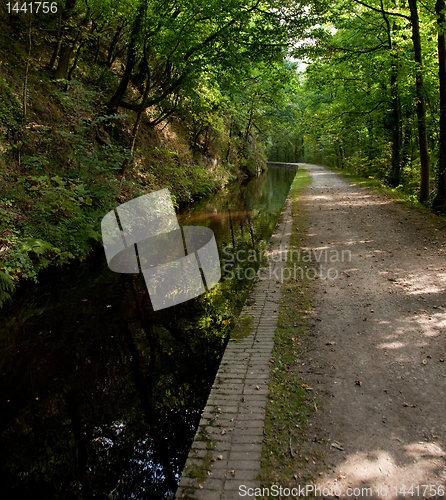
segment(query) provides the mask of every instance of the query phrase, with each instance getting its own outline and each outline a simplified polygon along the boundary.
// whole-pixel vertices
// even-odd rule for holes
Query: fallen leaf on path
[[[359,380],[355,380],[355,384],[359,386],[362,386],[363,382]]]
[[[340,444],[336,442],[332,442],[331,445],[333,447],[341,451],[344,451],[344,449]]]
[[[312,388],[306,384],[302,383],[301,386],[301,387],[306,389],[310,391],[311,391],[314,389]]]

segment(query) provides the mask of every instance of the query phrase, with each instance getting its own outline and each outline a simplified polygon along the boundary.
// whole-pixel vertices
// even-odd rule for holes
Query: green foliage
[[[0,125],[5,132],[7,127],[16,126],[21,118],[21,108],[17,98],[5,80],[0,80]]]
[[[115,173],[129,153],[125,148],[115,145],[100,145],[94,141],[96,127],[114,122],[116,117],[94,117],[94,101],[98,99],[98,93],[84,88],[79,82],[69,82],[69,91],[65,93],[56,89],[54,97],[69,118],[54,134],[61,137],[61,147],[66,153],[65,163],[57,173],[45,150],[33,149],[31,154],[23,154],[21,158],[22,173],[13,177],[12,190],[7,194],[14,198],[14,209],[9,199],[5,199],[2,222],[3,240],[6,250],[0,255],[0,268],[14,279],[20,277],[36,281],[39,270],[52,265],[63,265],[73,258],[84,259],[89,254],[94,243],[101,241],[99,224],[102,216],[114,205],[118,192],[118,186]],[[34,144],[35,137],[29,132],[24,145],[24,149]]]
[[[8,300],[10,300],[15,289],[15,286],[13,281],[8,274],[4,273],[5,272],[0,272],[0,307]]]
[[[365,5],[349,0],[339,0],[331,5],[315,34],[318,38],[316,48],[308,46],[298,49],[310,56],[310,60],[296,93],[301,113],[299,117],[303,160],[347,169],[355,174],[374,177],[393,186],[400,184],[403,191],[414,197],[420,190],[420,165],[416,108],[417,97],[415,84],[418,67],[414,60],[414,49],[410,13],[406,5],[389,2],[369,2]],[[435,19],[430,11],[420,8],[420,25],[424,62],[423,94],[428,104],[426,123],[430,139],[429,145],[430,153],[434,158],[438,153],[437,133],[439,114],[438,91],[438,59],[435,41]]]
[[[84,259],[100,239],[99,224],[102,216],[116,204],[148,191],[169,187],[177,205],[192,201],[224,186],[243,171],[243,176],[254,175],[266,166],[266,144],[272,144],[270,136],[280,137],[279,127],[286,128],[289,137],[297,120],[290,104],[295,68],[283,61],[288,52],[287,43],[310,28],[316,11],[312,6],[305,7],[292,2],[242,0],[228,3],[220,0],[166,2],[158,0],[93,0],[89,2],[67,2],[60,28],[56,17],[46,20],[37,16],[31,25],[31,53],[28,57],[28,34],[17,26],[27,25],[27,15],[9,16],[5,21],[4,40],[0,46],[2,53],[0,88],[0,129],[6,138],[0,145],[2,157],[0,195],[2,200],[0,227],[0,268],[15,282],[20,278],[36,280],[40,270],[48,266],[68,263],[72,259]],[[70,52],[65,70],[61,69],[64,55]],[[27,76],[27,94],[23,95],[25,71]],[[285,125],[280,113],[292,117]],[[54,80],[54,74],[64,75],[64,79]],[[27,106],[26,119],[22,116],[25,102]],[[118,100],[113,104],[113,96],[120,93]],[[142,135],[136,142],[138,127]]]

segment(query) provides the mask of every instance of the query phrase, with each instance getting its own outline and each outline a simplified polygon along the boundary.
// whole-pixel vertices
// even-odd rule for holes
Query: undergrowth
[[[116,83],[111,76],[99,85],[92,85],[95,69],[79,61],[79,74],[83,75],[82,81],[53,80],[52,73],[40,63],[40,58],[49,59],[49,52],[31,61],[28,88],[27,117],[23,116],[22,67],[9,58],[23,49],[18,41],[11,41],[8,51],[0,45],[0,129],[0,307],[11,299],[18,284],[26,280],[36,282],[40,271],[46,267],[65,265],[74,260],[84,260],[101,241],[100,224],[102,218],[109,210],[130,199],[160,189],[169,188],[176,208],[224,187],[239,174],[238,166],[216,160],[222,156],[216,144],[210,158],[192,153],[186,129],[175,119],[161,130],[154,130],[142,124],[139,144],[132,157],[128,148],[129,136],[134,117],[124,114],[106,115],[104,105]],[[124,161],[130,158],[132,167],[124,178],[121,169]],[[49,49],[42,43],[41,51]]]

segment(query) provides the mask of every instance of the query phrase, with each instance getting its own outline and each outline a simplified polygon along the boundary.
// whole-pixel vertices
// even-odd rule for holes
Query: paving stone
[[[198,489],[192,490],[193,489],[183,490],[181,497],[177,496],[175,497],[184,500],[220,500],[222,495],[221,491],[217,490],[213,491],[207,489],[207,488],[202,490]]]
[[[244,421],[241,421],[237,422],[236,426],[237,430],[238,428],[242,429],[255,428],[261,428],[263,429],[264,424],[262,420],[248,420]]]
[[[228,406],[224,404],[220,405],[222,406],[219,406],[221,413],[229,414],[230,413],[237,413],[238,411],[238,406]]]
[[[260,460],[233,460],[228,462],[228,467],[232,470],[240,470],[238,471],[245,470],[254,470],[259,471],[260,464]]]
[[[234,435],[231,442],[231,447],[237,444],[262,444],[263,440],[263,432],[257,436],[249,435]]]
[[[263,421],[265,418],[265,413],[259,408],[258,407],[258,411],[241,414],[238,416],[237,421],[240,422],[247,420],[245,421],[259,420]]]
[[[209,452],[209,450],[207,449],[198,449],[192,448],[189,453],[188,458],[202,458],[206,456]]]
[[[254,480],[250,480],[245,477],[245,472],[252,472],[250,471],[243,471],[243,473],[235,474],[233,480],[227,480],[224,485],[225,491],[226,492],[232,491],[233,496],[235,494],[231,499],[234,500],[237,498],[243,498],[239,493],[239,492],[243,493],[249,489],[247,488],[253,488],[258,487],[258,483]],[[252,500],[255,497],[251,497]]]
[[[257,444],[251,443],[247,446],[246,444],[236,443],[232,443],[231,450],[231,452],[245,452],[243,451],[252,452],[258,452],[260,453],[262,449],[262,445],[261,444]]]
[[[193,446],[192,444],[192,449],[196,449],[199,450],[203,449],[207,449],[207,443],[203,441],[194,441]]]
[[[261,450],[253,451],[233,451],[232,448],[229,455],[228,466],[235,460],[256,460],[260,461],[261,454]]]

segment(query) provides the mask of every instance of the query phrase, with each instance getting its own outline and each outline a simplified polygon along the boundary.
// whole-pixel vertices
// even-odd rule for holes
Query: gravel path
[[[330,279],[317,280],[314,333],[315,348],[301,370],[303,380],[318,392],[323,403],[312,424],[314,439],[320,442],[325,454],[326,472],[320,474],[318,484],[323,497],[329,497],[328,492],[351,498],[442,498],[440,484],[446,489],[446,290],[446,257],[445,228],[438,218],[407,209],[375,193],[349,184],[337,174],[316,165],[304,165],[313,177],[313,183],[302,200],[309,219],[308,248],[324,267],[324,277],[330,268]]]

